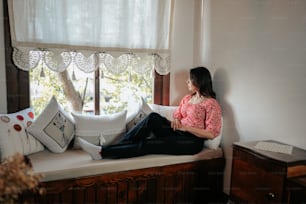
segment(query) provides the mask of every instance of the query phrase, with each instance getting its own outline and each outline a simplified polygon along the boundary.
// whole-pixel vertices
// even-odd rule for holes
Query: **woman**
[[[203,143],[205,139],[212,139],[219,135],[221,127],[221,108],[216,100],[216,96],[212,86],[212,81],[210,73],[208,69],[204,67],[198,67],[190,69],[190,76],[187,82],[188,90],[192,93],[183,97],[178,108],[174,113],[174,120],[170,121],[158,114],[153,112],[146,117],[127,133],[125,134],[123,138],[118,144],[100,147],[89,143],[83,139],[79,139],[79,143],[83,150],[89,153],[93,159],[110,158],[126,158],[151,154],[191,155],[197,153],[203,149]],[[152,132],[156,136],[152,138],[148,138]]]

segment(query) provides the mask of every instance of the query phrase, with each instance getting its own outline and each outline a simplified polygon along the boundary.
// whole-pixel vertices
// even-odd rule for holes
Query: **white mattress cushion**
[[[172,155],[149,155],[125,159],[112,159],[92,160],[90,156],[82,150],[68,150],[63,153],[52,153],[46,150],[44,151],[29,155],[31,161],[35,172],[43,174],[43,178],[42,181],[50,181],[80,177],[108,173],[131,170],[175,164],[184,163],[200,160],[219,158],[223,156],[223,152],[221,148],[215,149],[208,149],[208,148],[195,155],[184,155],[180,156]]]

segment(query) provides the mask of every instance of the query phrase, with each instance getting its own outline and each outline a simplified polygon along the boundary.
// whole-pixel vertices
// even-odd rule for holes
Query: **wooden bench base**
[[[181,164],[172,165],[127,171],[111,173],[86,177],[46,182],[42,183],[46,190],[46,194],[41,196],[37,195],[24,195],[20,198],[28,203],[71,203],[75,204],[80,203],[108,203],[112,204],[117,203],[201,203],[216,202],[222,193],[223,177],[225,162],[225,158],[219,158],[215,159],[205,160]]]

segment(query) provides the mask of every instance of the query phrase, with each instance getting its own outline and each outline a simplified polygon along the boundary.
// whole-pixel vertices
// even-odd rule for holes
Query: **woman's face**
[[[198,89],[198,88],[194,85],[190,79],[189,77],[186,82],[187,84],[188,90],[192,92],[193,93],[199,90]]]

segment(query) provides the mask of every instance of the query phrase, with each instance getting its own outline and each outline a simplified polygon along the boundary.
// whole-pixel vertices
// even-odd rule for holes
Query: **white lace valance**
[[[118,74],[125,71],[127,68],[131,67],[136,72],[140,74],[144,74],[153,69],[155,69],[159,74],[164,75],[168,74],[170,70],[170,57],[169,53],[154,53],[150,54],[140,53],[121,53],[117,52],[109,53],[104,52],[76,51],[66,51],[57,49],[47,50],[38,50],[27,48],[18,49],[14,47],[13,56],[13,60],[16,66],[23,70],[28,71],[31,69],[36,68],[41,62],[50,69],[57,72],[61,72],[68,68],[72,63],[81,70],[87,73],[94,71],[100,67],[105,66],[110,73]]]

